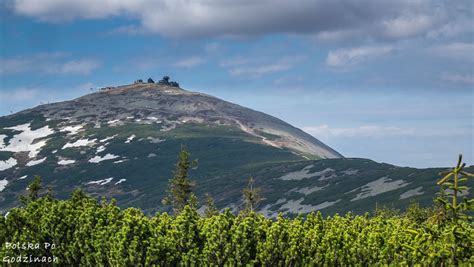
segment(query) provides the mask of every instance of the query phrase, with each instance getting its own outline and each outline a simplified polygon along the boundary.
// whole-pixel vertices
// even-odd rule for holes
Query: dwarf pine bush
[[[466,199],[453,201],[453,197],[459,197],[455,192],[457,186],[460,191],[462,180],[452,181],[452,194],[432,208],[423,208],[414,204],[404,213],[389,214],[381,212],[373,216],[348,214],[324,217],[318,212],[290,219],[280,215],[274,220],[252,211],[246,211],[236,215],[229,210],[210,216],[200,216],[194,206],[185,206],[179,214],[158,213],[152,217],[144,215],[141,210],[134,208],[120,209],[114,202],[98,201],[77,190],[68,200],[57,200],[49,195],[29,201],[22,207],[12,209],[6,218],[0,216],[0,257],[4,262],[20,256],[49,257],[56,259],[53,265],[62,266],[232,266],[236,265],[279,266],[331,266],[416,265],[429,266],[474,265],[474,229],[470,215],[472,200]],[[21,249],[24,244],[40,244],[36,249]],[[438,219],[440,208],[447,214],[445,219]],[[469,203],[455,209],[461,203]]]

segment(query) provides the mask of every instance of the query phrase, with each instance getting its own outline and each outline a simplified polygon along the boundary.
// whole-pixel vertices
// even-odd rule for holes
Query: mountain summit
[[[130,85],[104,88],[74,100],[43,105],[0,118],[0,213],[18,205],[18,194],[26,194],[27,186],[36,174],[42,176],[45,186],[51,188],[56,196],[64,199],[78,186],[93,196],[117,198],[118,205],[138,207],[150,212],[167,210],[160,202],[164,196],[181,144],[186,144],[193,160],[198,160],[197,168],[191,170],[190,178],[196,181],[195,194],[200,197],[209,192],[220,208],[228,207],[237,210],[242,206],[241,193],[249,176],[253,176],[265,199],[259,208],[266,216],[276,216],[279,212],[287,214],[306,213],[317,210],[330,214],[347,211],[364,212],[373,208],[376,204],[397,203],[397,207],[405,207],[415,196],[422,203],[429,203],[436,189],[435,183],[439,169],[421,170],[377,163],[366,159],[348,159],[308,134],[272,116],[206,95],[181,89],[177,82],[171,82],[166,78],[156,83],[150,78],[146,84],[141,79]]]
[[[139,82],[129,85],[103,88],[98,92],[87,95],[74,100],[37,107],[34,111],[44,115],[47,119],[56,119],[67,118],[71,121],[94,123],[99,127],[100,123],[115,124],[137,123],[142,124],[158,123],[162,126],[162,130],[170,130],[187,123],[228,126],[239,128],[241,131],[257,138],[260,143],[282,149],[286,149],[306,157],[327,158],[341,158],[340,154],[310,135],[272,116],[225,101],[205,94],[186,91],[167,82],[165,83],[145,83]]]

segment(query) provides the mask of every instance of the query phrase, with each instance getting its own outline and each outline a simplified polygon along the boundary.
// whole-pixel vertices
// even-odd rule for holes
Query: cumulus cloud
[[[18,88],[12,91],[0,91],[0,99],[11,102],[9,101],[23,101],[30,100],[37,96],[38,94],[38,90],[29,88]],[[0,101],[0,102],[4,102],[2,101]]]
[[[68,59],[66,54],[60,53],[42,53],[26,57],[0,58],[0,74],[4,75],[13,74],[33,72],[37,72],[49,74],[83,74],[81,75],[89,74],[100,66],[100,61],[93,59],[82,59],[72,60]]]
[[[386,37],[398,39],[398,38],[411,37],[426,32],[430,29],[437,24],[437,18],[426,14],[422,14],[420,15],[402,16],[392,19],[386,20],[382,22],[383,32]]]
[[[392,136],[411,135],[415,132],[412,130],[399,128],[399,127],[388,126],[366,125],[350,128],[333,128],[325,124],[324,125],[303,127],[303,130],[318,138],[326,140],[333,138],[344,137],[342,138],[351,137],[383,137]]]
[[[440,76],[442,80],[454,83],[461,84],[474,85],[474,75],[472,74],[468,74],[450,73],[444,73]]]
[[[436,46],[429,49],[429,50],[433,56],[449,58],[456,60],[467,60],[474,61],[474,43],[454,42],[455,43],[450,43]]]
[[[206,61],[202,58],[197,56],[193,56],[188,58],[182,59],[173,64],[176,67],[187,68],[191,68],[202,64]]]
[[[289,70],[295,67],[297,63],[301,62],[303,58],[299,56],[286,56],[280,58],[276,60],[271,60],[259,58],[253,58],[237,57],[225,60],[219,64],[223,67],[227,68],[229,73],[233,76],[251,76],[256,77],[275,73],[284,71]]]
[[[468,125],[467,127],[449,128],[445,128],[441,127],[437,128],[429,128],[425,127],[421,128],[411,128],[391,126],[369,125],[364,125],[353,127],[332,127],[326,124],[321,125],[303,127],[302,129],[306,132],[324,141],[328,141],[336,139],[354,138],[367,138],[369,139],[395,137],[427,137],[458,136],[468,136],[472,134],[472,125]]]
[[[393,50],[393,46],[367,46],[363,47],[358,47],[341,49],[333,50],[329,51],[326,61],[326,65],[333,67],[342,67],[354,65],[363,62],[389,53]]]
[[[121,16],[131,20],[132,25],[119,28],[124,32],[133,33],[148,32],[170,37],[242,36],[277,33],[317,34],[325,32],[327,36],[333,33],[357,32],[376,38],[402,38],[425,34],[457,19],[460,7],[469,5],[468,0],[455,5],[445,1],[432,0],[414,1],[344,0],[322,1],[300,0],[289,1],[285,0],[237,1],[223,0],[199,0],[195,1],[177,0],[137,0],[133,1],[119,0],[65,0],[14,0],[14,9],[17,14],[33,17],[43,21],[58,22],[82,19],[96,19]],[[472,10],[464,8],[468,18]]]

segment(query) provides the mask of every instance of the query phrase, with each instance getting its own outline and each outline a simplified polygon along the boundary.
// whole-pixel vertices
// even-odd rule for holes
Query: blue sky
[[[308,132],[348,157],[362,157],[403,166],[428,167],[453,165],[458,153],[463,153],[468,164],[474,164],[473,131],[474,117],[474,7],[472,1],[441,1],[429,0],[409,1],[343,0],[325,1],[299,0],[222,1],[146,0],[129,1],[57,0],[7,0],[0,3],[0,116],[45,103],[70,99],[89,93],[91,88],[131,83],[138,78],[159,78],[166,74],[179,82],[184,89],[207,93],[278,117]]]

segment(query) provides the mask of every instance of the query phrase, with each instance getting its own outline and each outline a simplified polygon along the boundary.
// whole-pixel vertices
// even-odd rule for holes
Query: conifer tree
[[[209,218],[218,214],[219,214],[217,207],[215,205],[214,200],[210,195],[206,193],[205,198],[206,196],[206,207],[204,213],[206,218]]]
[[[188,178],[188,170],[196,165],[196,161],[190,161],[190,154],[187,150],[187,148],[185,145],[181,145],[181,150],[178,157],[178,161],[176,164],[176,169],[174,173],[174,177],[169,180],[168,189],[168,196],[163,199],[163,204],[167,205],[171,205],[175,214],[180,213],[187,204],[193,204],[190,202],[195,202],[195,197],[192,193],[192,189],[196,184]]]
[[[29,192],[27,196],[20,196],[20,201],[24,204],[26,205],[29,202],[37,200],[39,197],[39,192],[42,188],[41,181],[41,177],[37,175],[36,175],[32,181],[28,186],[27,188]]]
[[[247,187],[242,191],[245,208],[246,211],[254,211],[255,209],[262,199],[260,195],[259,196],[260,188],[255,188],[254,185],[254,181],[253,177],[249,177]]]

